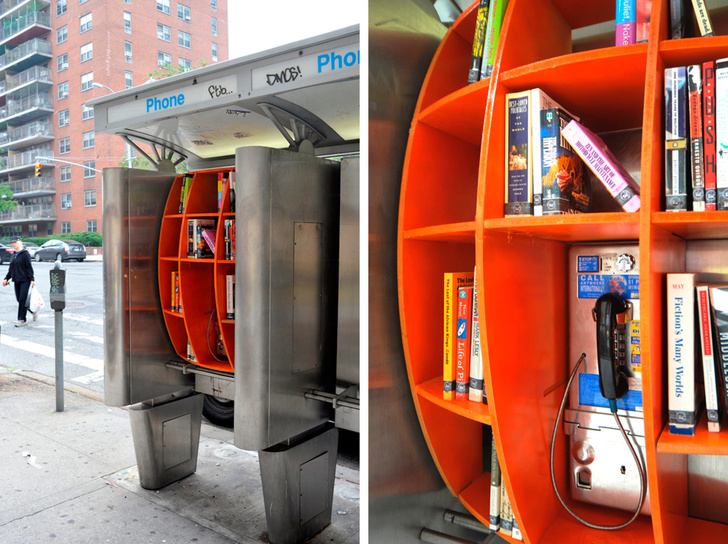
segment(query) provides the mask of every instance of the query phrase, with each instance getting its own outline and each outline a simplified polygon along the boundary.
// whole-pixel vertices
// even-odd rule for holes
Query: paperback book
[[[226,319],[234,319],[235,315],[235,275],[229,273],[226,277]]]
[[[710,300],[712,311],[715,353],[719,370],[719,380],[721,384],[720,389],[723,395],[723,406],[728,406],[728,285],[723,285],[719,286],[711,286],[710,291]]]
[[[616,15],[615,20],[616,24],[615,41],[615,46],[621,46],[630,45],[636,43],[637,0],[616,0]]]
[[[529,124],[531,101],[531,90],[506,94],[506,140],[507,144],[504,216],[533,215],[533,198],[531,150],[532,142],[532,136]]]
[[[481,69],[483,58],[483,53],[485,42],[485,36],[490,0],[480,0],[476,18],[476,24],[471,57],[471,64],[468,77],[468,84],[474,83],[480,80]]]
[[[688,142],[687,119],[687,76],[685,66],[665,69],[664,97],[665,101],[665,183],[666,211],[684,211],[688,210],[687,171],[687,154]]]
[[[461,287],[458,290],[458,306],[456,342],[456,364],[455,377],[456,379],[455,400],[468,400],[468,391],[470,376],[470,365],[471,341],[473,286]]]
[[[705,61],[702,66],[703,94],[703,152],[705,195],[705,211],[715,211],[717,202],[716,185],[716,151],[715,128],[715,61]]]
[[[718,386],[720,382],[716,372],[716,360],[715,356],[709,287],[707,284],[698,284],[696,288],[696,299],[698,310],[698,329],[700,341],[700,353],[702,362],[708,432],[719,432],[721,425],[721,415],[719,391]]]
[[[453,400],[455,389],[456,344],[458,300],[458,288],[463,287],[473,286],[473,271],[468,272],[444,273],[443,327],[443,400]]]
[[[484,386],[484,374],[480,348],[480,336],[478,312],[477,277],[474,273],[472,322],[471,333],[470,375],[468,391],[468,397],[470,401],[481,403],[487,403]]]
[[[703,119],[702,106],[702,66],[697,64],[687,66],[688,92],[689,115],[690,156],[692,193],[692,211],[705,211],[705,189],[703,153],[703,128],[702,123]]]
[[[728,57],[715,61],[715,115],[716,137],[716,176],[717,198],[717,210],[728,210]]]

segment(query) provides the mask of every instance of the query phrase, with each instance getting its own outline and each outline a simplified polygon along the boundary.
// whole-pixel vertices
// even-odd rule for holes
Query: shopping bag
[[[37,312],[44,308],[45,303],[39,290],[35,286],[31,286],[28,297],[28,301],[27,305],[29,310],[33,313]]]

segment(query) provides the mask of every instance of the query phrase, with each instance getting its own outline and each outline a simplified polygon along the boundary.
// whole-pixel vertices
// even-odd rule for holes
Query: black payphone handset
[[[626,369],[624,334],[619,322],[620,317],[627,316],[631,311],[632,307],[631,303],[615,293],[602,294],[597,300],[592,313],[597,324],[597,353],[600,389],[602,396],[608,401],[611,413],[617,413],[617,399],[622,398],[627,392],[629,388]]]
[[[647,485],[645,471],[637,453],[620,420],[617,411],[617,400],[625,396],[629,388],[626,367],[624,324],[628,321],[632,310],[632,304],[617,294],[610,292],[602,295],[598,298],[592,311],[596,326],[597,357],[600,389],[602,396],[607,400],[611,412],[634,458],[640,477],[640,497],[638,506],[629,520],[621,524],[610,526],[594,524],[582,518],[571,509],[562,498],[557,486],[554,467],[554,456],[557,432],[567,400],[569,391],[581,365],[587,357],[583,352],[569,377],[553,430],[550,457],[551,478],[553,487],[562,506],[578,521],[591,528],[603,530],[615,530],[624,528],[631,524],[638,516],[645,500]]]

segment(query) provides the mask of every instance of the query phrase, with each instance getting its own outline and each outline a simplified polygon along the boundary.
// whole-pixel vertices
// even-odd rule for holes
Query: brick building
[[[14,211],[0,214],[0,237],[5,238],[15,234],[29,237],[85,231],[102,232],[101,177],[99,171],[108,166],[118,166],[137,153],[119,137],[94,133],[94,111],[86,103],[105,94],[143,84],[152,75],[155,79],[167,73],[163,66],[190,69],[228,59],[227,0],[25,0],[6,0],[0,3],[0,185],[9,185],[19,205]],[[42,160],[39,176],[35,171],[40,156],[54,160]]]

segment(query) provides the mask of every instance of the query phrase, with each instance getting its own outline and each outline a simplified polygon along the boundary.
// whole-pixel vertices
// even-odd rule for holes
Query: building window
[[[170,27],[162,24],[157,23],[157,35],[158,39],[169,42],[171,42],[171,31]]]
[[[87,220],[87,232],[97,232],[97,221],[95,220]]]
[[[57,72],[59,72],[68,69],[68,55],[66,52],[65,54],[59,55],[57,58]]]
[[[71,166],[65,165],[60,167],[60,182],[70,182],[71,180]]]
[[[68,40],[68,34],[67,25],[61,26],[63,27],[58,28],[56,32],[57,36],[57,44],[60,44]]]
[[[124,45],[124,54],[126,62],[132,62],[132,43],[125,40]]]
[[[79,4],[82,4],[86,2],[87,1],[89,0],[79,0]]]
[[[81,92],[86,91],[92,88],[94,80],[93,79],[93,72],[81,75]]]
[[[190,60],[181,58],[179,58],[179,64],[183,71],[188,71],[192,69],[192,65]]]
[[[72,207],[72,196],[70,193],[66,193],[61,195],[61,209],[71,209]]]
[[[125,88],[129,88],[133,87],[133,73],[130,71],[125,71]]]
[[[95,160],[91,160],[93,161],[86,161],[83,163],[84,169],[83,177],[86,178],[94,178],[96,173],[95,170]]]
[[[67,12],[67,0],[57,0],[56,5],[56,16],[59,16]]]
[[[131,5],[131,0],[124,0],[124,4]]]
[[[94,117],[94,107],[83,103],[82,108],[82,120],[86,120],[95,118]]]
[[[123,15],[124,21],[124,29],[125,33],[130,34],[131,34],[131,13],[124,11]]]
[[[161,12],[166,14],[170,14],[170,0],[157,0],[156,3],[157,10]]]
[[[69,85],[68,81],[60,83],[59,83],[57,87],[58,93],[58,100],[63,99],[68,97],[69,93]]]
[[[89,131],[91,132],[87,132],[83,133],[83,149],[89,149],[94,147],[95,143],[95,132],[93,131]]]
[[[191,12],[189,7],[181,4],[178,4],[178,15],[177,13],[178,18],[184,21],[189,22],[190,22],[191,18]]]
[[[69,234],[71,231],[70,222],[62,222],[61,225],[61,233],[64,234]],[[52,234],[52,225],[49,225],[49,231],[50,229],[49,235]]]
[[[93,43],[89,43],[84,45],[80,47],[81,57],[81,61],[82,63],[89,60],[93,59]]]
[[[70,120],[70,113],[68,109],[67,109],[60,111],[58,114],[59,123],[59,127],[67,126],[69,124]]]
[[[66,154],[70,153],[70,137],[66,137],[66,138],[59,139],[59,154]]]
[[[87,207],[95,207],[96,205],[96,191],[94,190],[84,191],[84,206]]]
[[[217,9],[217,1],[215,0],[211,0],[211,9],[212,11],[216,11]]]
[[[213,62],[217,62],[218,60],[218,49],[217,44],[213,42],[211,45],[212,45],[212,60]]]
[[[158,52],[158,67],[162,67],[166,65],[171,66],[172,59],[170,54],[162,52]]]
[[[213,17],[212,19],[211,17],[211,24],[212,36],[215,37],[217,36],[218,30],[217,23],[217,19]]]
[[[80,18],[80,32],[83,33],[91,29],[92,27],[92,13],[88,13]]]
[[[179,45],[186,48],[191,48],[191,36],[188,32],[178,31],[178,45]]]

